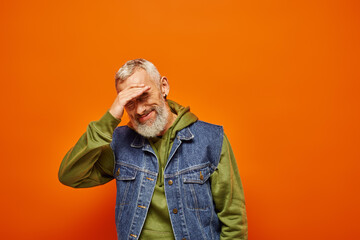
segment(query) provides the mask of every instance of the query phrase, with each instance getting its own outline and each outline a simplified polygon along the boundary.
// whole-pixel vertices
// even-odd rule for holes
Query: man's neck
[[[164,129],[158,136],[161,136],[165,134],[167,130],[171,127],[177,117],[177,115],[171,111],[169,106],[168,105],[167,103],[166,110],[167,112],[168,110],[168,117],[167,121],[168,120],[166,125]]]

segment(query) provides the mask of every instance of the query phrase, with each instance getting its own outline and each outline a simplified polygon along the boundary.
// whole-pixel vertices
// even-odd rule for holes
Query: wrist
[[[123,110],[121,111],[111,108],[110,108],[108,112],[115,118],[120,121],[122,117],[123,113]]]

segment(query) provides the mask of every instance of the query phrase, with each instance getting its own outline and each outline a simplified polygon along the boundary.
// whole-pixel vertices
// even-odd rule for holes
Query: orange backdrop
[[[57,179],[57,171],[63,156],[85,130],[89,122],[100,118],[111,105],[115,96],[113,75],[126,60],[141,57],[154,62],[162,74],[168,77],[171,87],[169,98],[188,106],[202,120],[223,125],[235,152],[245,191],[249,226],[249,239],[293,240],[300,239],[360,239],[358,222],[360,193],[358,176],[360,155],[359,99],[360,5],[358,0],[302,0],[294,1],[276,0],[234,1],[190,0],[86,1],[13,0],[0,2],[1,120],[1,212],[0,239],[116,239],[114,219],[115,182],[91,189],[71,189],[60,184]]]

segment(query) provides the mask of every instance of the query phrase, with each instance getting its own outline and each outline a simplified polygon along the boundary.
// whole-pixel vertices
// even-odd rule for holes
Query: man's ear
[[[169,94],[170,88],[168,80],[165,76],[163,76],[160,81],[160,86],[161,92],[163,97],[165,97]]]

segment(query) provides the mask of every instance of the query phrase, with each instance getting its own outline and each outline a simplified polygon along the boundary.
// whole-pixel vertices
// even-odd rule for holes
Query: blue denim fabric
[[[184,240],[220,239],[221,224],[215,211],[209,179],[219,163],[224,133],[222,127],[199,121],[193,124],[179,131],[174,141],[164,173],[165,194],[173,230],[176,240]],[[139,238],[153,194],[158,173],[158,160],[147,139],[141,136],[127,126],[115,128],[111,145],[115,155],[115,162],[114,175],[117,186],[117,194],[115,214],[118,240],[128,239],[133,240]]]

